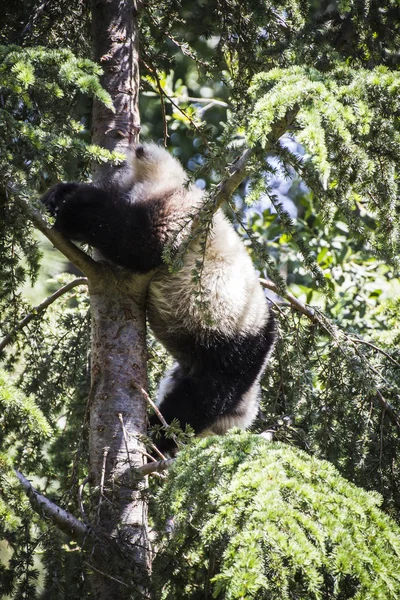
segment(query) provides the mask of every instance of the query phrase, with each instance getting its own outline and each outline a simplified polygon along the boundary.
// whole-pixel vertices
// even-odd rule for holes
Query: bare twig
[[[25,477],[19,471],[15,469],[15,474],[23,487],[30,501],[32,508],[41,516],[49,519],[63,532],[76,541],[83,542],[87,537],[92,535],[90,529],[83,523],[71,514],[54,503],[37,491]]]
[[[101,522],[100,521],[100,517],[102,501],[104,496],[104,486],[106,469],[107,457],[109,451],[109,447],[105,447],[103,450],[103,461],[101,475],[99,495],[99,500],[97,508],[97,523]]]
[[[121,424],[126,452],[127,454],[127,458],[130,469],[130,473],[132,473],[132,470],[134,467],[131,462],[130,452],[129,451],[128,436],[123,419],[122,413],[118,413],[118,418]],[[131,483],[133,482],[131,478]],[[132,479],[132,474],[131,477]]]
[[[82,516],[86,521],[86,514],[84,509],[82,497],[83,497],[83,491],[85,486],[88,482],[89,480],[89,476],[85,477],[81,484],[79,485],[78,492],[78,502],[80,510]]]
[[[153,451],[158,455],[161,460],[166,460],[166,456],[161,452],[153,442],[149,441],[147,441],[147,444],[151,444],[150,445]]]
[[[145,66],[154,76],[156,80],[157,86],[160,96],[164,96],[188,121],[200,136],[207,147],[209,145],[209,141],[202,131],[200,126],[196,124],[192,117],[182,108],[173,99],[165,90],[161,85],[157,73],[156,69],[143,61]]]
[[[89,283],[88,282],[87,278],[82,277],[74,280],[59,289],[37,306],[20,321],[13,330],[4,337],[0,344],[0,351],[2,351],[14,338],[16,334],[20,330],[52,304],[57,299],[75,287]]]
[[[160,99],[162,116],[163,128],[163,133],[164,147],[167,148],[167,140],[169,136],[168,131],[168,126],[166,117],[166,113],[164,96],[162,86],[157,71],[153,70],[154,77],[155,77]]]
[[[206,104],[210,103],[211,104],[223,107],[229,107],[229,104],[226,102],[212,98],[190,97],[192,96],[181,96],[178,100],[185,102],[201,103]]]
[[[138,388],[145,398],[149,405],[154,411],[158,417],[164,427],[168,428],[169,426],[162,414],[156,405],[151,399],[147,392],[141,387],[138,387]]]
[[[157,462],[155,458],[150,454],[144,450],[140,449],[141,448],[136,448],[135,451],[141,454],[147,458],[152,462]]]
[[[86,561],[84,561],[84,565],[85,564],[91,569],[97,573],[129,589],[135,589],[120,580],[114,577],[109,574],[102,571],[95,567],[90,563]]]
[[[143,395],[150,406],[152,408],[162,424],[165,428],[169,428],[169,425],[156,405],[151,399],[149,395],[147,393],[142,387],[138,387],[138,388]],[[173,433],[170,438],[178,445],[179,445],[177,438]]]

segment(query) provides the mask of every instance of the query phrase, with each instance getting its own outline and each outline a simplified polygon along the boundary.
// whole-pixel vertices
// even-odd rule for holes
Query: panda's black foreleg
[[[113,204],[113,200],[109,193],[92,185],[73,183],[60,183],[53,187],[40,199],[51,215],[55,217],[55,228],[68,237],[74,240],[83,242],[99,247],[107,234],[104,230],[124,226]]]
[[[151,210],[144,204],[136,204],[117,191],[107,191],[93,185],[74,183],[62,183],[51,188],[41,200],[55,219],[54,227],[70,239],[87,243],[101,251],[105,258],[135,272],[144,273],[162,264],[162,245],[155,235],[157,229]]]

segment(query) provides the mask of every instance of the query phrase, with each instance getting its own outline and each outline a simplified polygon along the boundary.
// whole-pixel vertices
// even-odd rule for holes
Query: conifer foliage
[[[329,210],[336,206],[347,221],[354,236],[364,238],[382,258],[398,267],[399,249],[399,217],[396,208],[398,191],[396,166],[400,152],[400,141],[397,118],[400,110],[400,73],[394,72],[383,66],[368,70],[361,68],[355,70],[341,64],[324,74],[314,68],[294,67],[272,69],[254,77],[249,93],[254,100],[254,105],[248,119],[246,129],[250,144],[264,146],[277,115],[283,117],[288,110],[298,106],[298,112],[293,127],[296,131],[296,139],[306,151],[307,159],[303,160],[285,149],[280,156],[279,146],[276,153],[284,164],[293,166],[318,199],[324,220],[329,220]],[[355,203],[376,215],[376,230],[368,233],[354,213]]]
[[[399,0],[163,0],[137,3],[140,37],[141,107],[142,137],[165,142],[207,194],[203,210],[195,216],[199,246],[204,249],[213,213],[223,204],[258,268],[279,327],[278,342],[262,383],[262,411],[254,429],[269,437],[235,432],[223,439],[198,440],[181,450],[172,468],[153,479],[149,491],[139,482],[139,501],[150,502],[155,556],[152,584],[144,592],[142,576],[121,572],[121,556],[127,557],[122,540],[99,531],[99,513],[122,514],[125,508],[108,500],[121,482],[88,491],[88,428],[90,365],[90,325],[87,281],[37,233],[47,225],[37,198],[59,180],[89,181],[95,163],[118,165],[123,156],[91,144],[92,101],[103,104],[112,115],[114,99],[100,85],[103,68],[109,67],[110,55],[101,55],[101,65],[92,61],[89,3],[79,0],[25,1],[0,5],[0,399],[0,597],[15,599],[89,600],[94,597],[90,578],[113,582],[123,598],[206,599],[395,599],[400,597],[400,276],[399,167],[400,145],[400,39]],[[169,359],[149,333],[149,393],[152,398]],[[81,533],[79,540],[61,529],[40,506],[41,501],[69,514]],[[185,239],[179,252],[165,251],[164,259],[177,270],[191,239]],[[91,557],[106,539],[107,555],[97,572]],[[202,302],[201,256],[192,278],[199,284],[197,302]],[[129,474],[126,495],[144,476],[140,469]],[[128,465],[130,435],[120,414]],[[178,438],[188,439],[174,422],[171,429]],[[136,97],[128,86],[123,89],[124,99]],[[152,460],[153,445],[139,459]],[[103,1],[92,1],[92,12]]]
[[[237,600],[245,598],[274,599],[367,598],[382,599],[397,598],[400,592],[400,578],[398,570],[400,551],[400,528],[378,509],[381,500],[378,495],[361,490],[341,477],[330,463],[313,459],[303,452],[279,443],[271,443],[258,436],[245,433],[235,433],[224,439],[209,438],[182,452],[172,470],[172,475],[158,497],[157,525],[160,549],[154,567],[160,590],[158,597],[171,599],[213,597]]]

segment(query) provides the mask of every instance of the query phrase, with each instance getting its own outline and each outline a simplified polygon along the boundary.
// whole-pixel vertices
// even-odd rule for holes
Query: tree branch
[[[52,243],[64,256],[85,274],[90,279],[94,279],[98,278],[101,272],[101,265],[95,261],[59,232],[53,228],[49,226],[39,211],[35,208],[17,192],[13,191],[13,196],[17,205],[24,211],[33,223]]]
[[[91,569],[102,576],[105,577],[118,584],[133,591],[136,591],[136,588],[131,587],[121,580],[111,576],[111,575],[105,572],[98,569],[93,565],[90,563],[84,560],[84,564],[88,566]],[[144,597],[146,596],[141,596]]]
[[[390,419],[395,425],[399,433],[400,433],[400,421],[399,417],[391,405],[391,404],[386,401],[380,391],[377,388],[376,393],[377,397],[384,411],[388,414]]]
[[[212,199],[215,209],[219,208],[223,203],[229,200],[232,195],[244,179],[248,173],[247,166],[249,160],[253,153],[253,149],[248,149],[234,162],[233,166],[230,170],[229,176],[222,180],[218,185],[217,190]]]
[[[135,469],[135,473],[143,477],[155,473],[160,473],[166,470],[173,464],[175,460],[174,458],[167,459],[148,463],[142,466]]]
[[[216,193],[211,197],[216,211],[224,202],[229,200],[231,196],[248,174],[248,162],[254,151],[253,149],[247,149],[242,155],[233,165],[228,176],[219,183]],[[274,145],[278,142],[279,138],[288,130],[294,121],[300,109],[297,105],[289,110],[283,118],[273,123],[271,131],[267,139],[267,143],[264,149],[267,152],[273,149]]]
[[[156,404],[153,402],[148,394],[142,387],[137,387],[145,398],[150,407],[151,407],[161,422],[164,428],[168,429],[169,425],[166,421]],[[171,437],[178,447],[179,447],[179,443],[175,434],[172,434]]]
[[[306,316],[310,320],[314,323],[319,324],[325,329],[326,329],[324,324],[313,309],[307,306],[286,290],[284,294],[283,294],[281,289],[275,284],[271,281],[261,278],[259,280],[262,286],[272,291],[276,294],[287,299],[292,306],[299,312]]]
[[[165,112],[164,101],[164,97],[171,103],[173,107],[177,109],[188,121],[193,128],[199,135],[202,139],[206,147],[209,145],[208,139],[204,134],[202,130],[200,125],[197,125],[192,117],[170,96],[162,86],[156,69],[142,59],[143,64],[149,71],[155,77],[158,91],[163,112],[163,118]],[[164,132],[164,141],[165,139],[165,130]]]
[[[88,537],[92,537],[91,530],[85,524],[80,521],[70,513],[60,507],[38,492],[31,484],[18,470],[14,469],[15,473],[31,503],[33,510],[42,517],[48,518],[63,532],[79,543],[83,543]]]
[[[27,325],[29,322],[39,315],[55,301],[64,294],[75,287],[88,283],[87,278],[82,277],[74,280],[59,289],[37,306],[32,309],[32,312],[28,313],[16,326],[13,330],[4,337],[0,344],[0,352],[11,342],[12,342],[17,332]]]
[[[162,414],[155,403],[153,402],[148,394],[143,388],[138,386],[138,388],[142,394],[145,398],[149,405],[153,410],[161,422],[164,427],[168,429],[169,425],[164,418]]]
[[[310,320],[324,329],[331,338],[337,338],[333,326],[329,325],[311,308],[305,305],[291,294],[287,291],[283,294],[281,290],[271,281],[264,279],[259,279],[262,286],[272,291],[281,297],[285,297],[293,308],[304,315]],[[388,359],[392,361],[396,366],[400,366],[398,362],[393,359],[390,355],[376,346],[360,339],[348,336],[344,331],[341,331],[342,334],[349,343],[353,345],[356,353],[366,364],[368,368],[387,383],[388,383],[374,366],[370,364],[368,360],[358,351],[357,344],[365,344],[371,347],[375,350],[381,353]],[[400,418],[389,402],[385,400],[378,388],[375,395],[383,408],[400,434]]]
[[[389,354],[381,348],[370,342],[354,337],[353,337],[348,338],[353,342],[359,344],[365,345],[372,348],[373,349],[383,355],[396,366],[400,369],[400,363],[397,361]]]

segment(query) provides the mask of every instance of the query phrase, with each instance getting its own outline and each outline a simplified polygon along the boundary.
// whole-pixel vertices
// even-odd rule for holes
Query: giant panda
[[[203,203],[203,194],[196,186],[188,185],[187,176],[180,163],[163,148],[152,142],[133,148],[121,176],[104,184],[60,183],[49,190],[41,200],[55,219],[54,227],[71,239],[87,243],[99,250],[103,258],[136,273],[151,273],[147,301],[148,321],[155,335],[177,362],[160,383],[158,398],[159,409],[168,423],[177,418],[182,428],[189,424],[197,435],[222,434],[233,427],[248,428],[257,416],[260,393],[259,381],[275,342],[275,323],[252,262],[241,240],[220,209],[215,213],[205,246],[195,239],[184,254],[182,267],[173,274],[163,260],[163,251],[167,245],[175,248],[190,231],[190,219]],[[204,302],[198,302],[198,281],[192,276],[199,268],[201,262],[201,287]],[[170,450],[175,442],[164,437],[158,444],[162,451]],[[151,427],[159,422],[155,414],[150,420]]]

